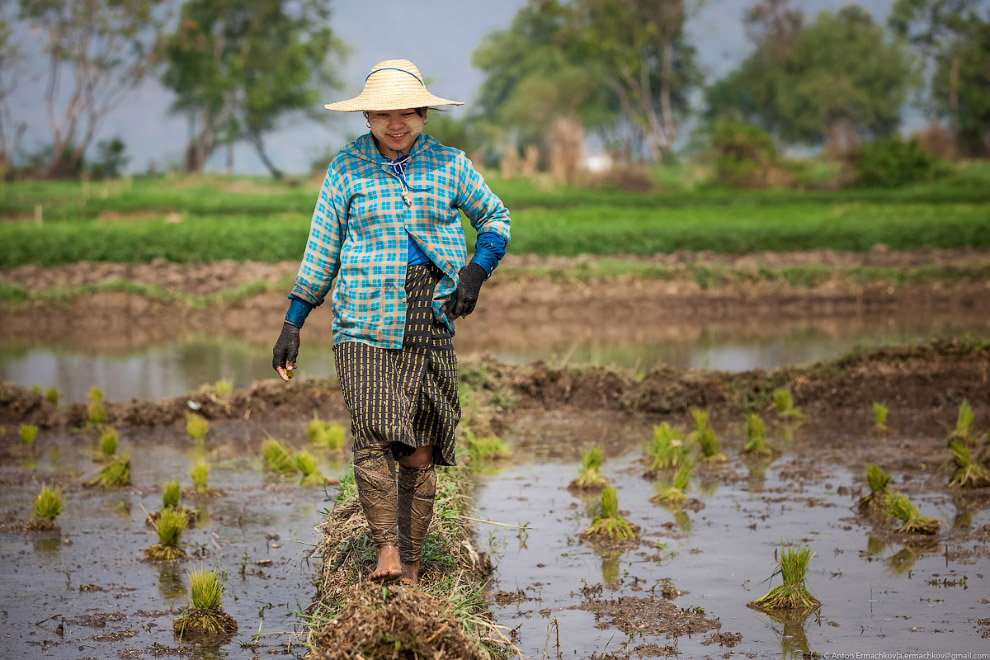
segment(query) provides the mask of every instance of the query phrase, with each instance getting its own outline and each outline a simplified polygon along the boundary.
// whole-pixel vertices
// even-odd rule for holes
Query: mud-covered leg
[[[398,535],[399,551],[402,564],[401,580],[412,585],[417,585],[422,546],[433,516],[434,501],[436,493],[436,475],[432,459],[433,446],[427,446],[418,449],[410,456],[400,459],[398,470]]]
[[[396,480],[389,457],[389,451],[385,445],[377,445],[373,448],[356,450],[354,456],[354,474],[359,500],[369,524],[372,538],[376,548],[378,565],[369,577],[373,580],[382,580],[399,577],[402,572],[397,547],[397,491]]]

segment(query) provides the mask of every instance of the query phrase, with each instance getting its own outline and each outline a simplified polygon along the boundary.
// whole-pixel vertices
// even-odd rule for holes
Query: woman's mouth
[[[409,133],[405,132],[404,133],[396,134],[390,134],[387,136],[391,139],[398,141],[404,138],[404,137]]]

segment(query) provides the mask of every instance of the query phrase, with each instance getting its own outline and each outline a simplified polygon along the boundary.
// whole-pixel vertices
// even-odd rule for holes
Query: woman
[[[310,233],[283,328],[273,351],[273,367],[286,382],[298,356],[299,330],[311,310],[321,304],[336,279],[332,300],[332,351],[345,402],[351,413],[355,482],[377,552],[377,566],[370,577],[376,580],[399,578],[407,584],[417,585],[422,543],[431,520],[436,487],[435,464],[454,465],[454,432],[460,416],[455,358],[452,345],[453,320],[473,312],[481,287],[503,255],[509,239],[509,213],[462,153],[422,133],[431,106],[462,104],[429,94],[417,67],[407,60],[389,60],[378,63],[367,76],[362,93],[354,98],[324,106],[333,111],[364,112],[370,132],[343,148],[330,163],[313,216]],[[467,264],[465,239],[458,209],[462,210],[478,233],[474,257]]]

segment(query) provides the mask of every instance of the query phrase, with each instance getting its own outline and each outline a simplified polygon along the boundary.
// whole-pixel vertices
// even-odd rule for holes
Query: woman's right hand
[[[285,322],[273,349],[273,356],[272,365],[282,380],[288,382],[292,376],[290,372],[295,369],[295,361],[298,355],[300,343],[299,328],[289,323]]]

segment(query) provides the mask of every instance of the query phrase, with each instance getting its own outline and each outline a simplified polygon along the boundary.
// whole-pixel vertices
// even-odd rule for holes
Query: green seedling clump
[[[232,382],[227,380],[217,380],[214,385],[214,389],[217,394],[226,394],[232,392]]]
[[[222,610],[222,600],[225,588],[225,583],[217,569],[201,569],[190,572],[191,602],[174,621],[173,630],[180,639],[192,641],[204,640],[214,643],[229,639],[236,633],[238,627],[236,621]]]
[[[22,443],[29,444],[33,444],[37,436],[39,430],[39,426],[28,424],[22,424],[19,428],[19,435]]]
[[[208,484],[210,469],[209,465],[205,460],[201,459],[191,468],[190,476],[196,490],[197,494],[209,494],[210,490]]]
[[[41,385],[37,384],[36,384],[32,386],[31,391],[36,394],[42,396],[44,395],[44,391]]]
[[[876,510],[884,505],[888,493],[887,486],[890,480],[890,476],[880,466],[873,464],[866,464],[866,471],[867,482],[870,489],[870,493],[859,500],[859,508],[862,510]]]
[[[803,414],[793,407],[793,399],[790,390],[786,388],[780,388],[773,391],[773,401],[779,415],[783,417],[788,417],[796,419],[803,419]]]
[[[653,500],[661,504],[676,505],[683,503],[687,498],[685,493],[689,485],[692,467],[692,464],[688,461],[683,464],[675,475],[670,485],[658,482],[656,486],[656,496]]]
[[[60,395],[59,390],[55,387],[51,387],[46,391],[45,396],[46,400],[53,405],[58,406]]]
[[[472,461],[476,463],[487,460],[507,458],[511,455],[511,451],[508,446],[496,436],[492,436],[480,438],[475,437],[469,430],[466,434],[468,447]]]
[[[187,518],[184,512],[174,509],[166,508],[161,511],[155,526],[159,542],[145,549],[145,557],[150,560],[160,560],[169,561],[186,558],[187,554],[178,544],[182,533],[187,523]]]
[[[744,448],[745,453],[761,456],[771,456],[775,453],[773,448],[769,444],[765,434],[765,424],[762,418],[756,413],[748,413],[746,420],[746,432],[748,440]]]
[[[940,527],[941,521],[927,517],[921,515],[907,497],[903,494],[888,492],[885,498],[883,511],[890,518],[899,520],[903,523],[897,531],[903,533],[932,535],[937,533]]]
[[[32,516],[28,525],[29,529],[44,530],[56,529],[55,519],[63,512],[62,492],[57,488],[51,488],[44,486],[33,502]]]
[[[209,422],[203,417],[195,413],[186,413],[186,417],[187,421],[186,428],[187,433],[193,440],[200,441],[204,439],[209,430]]]
[[[955,469],[950,484],[965,487],[978,487],[987,485],[988,475],[986,468],[972,460],[970,450],[962,441],[956,440],[951,443],[949,447],[951,461],[955,464]]]
[[[107,415],[104,403],[102,389],[94,385],[90,389],[88,396],[87,410],[89,423],[94,426],[105,424],[107,420]]]
[[[958,412],[956,424],[954,429],[947,439],[947,446],[951,445],[952,442],[959,441],[968,445],[974,442],[974,438],[972,429],[975,416],[971,406],[965,398],[961,404]]]
[[[603,489],[601,499],[601,514],[594,520],[592,525],[582,534],[589,537],[606,537],[611,540],[619,540],[634,537],[636,533],[630,523],[619,515],[616,493],[614,487],[608,486]]]
[[[568,487],[581,490],[600,490],[608,486],[608,482],[598,471],[602,464],[603,460],[603,452],[599,447],[594,447],[582,453],[582,467],[577,478]]]
[[[112,457],[111,462],[103,468],[95,478],[87,483],[86,486],[111,487],[122,487],[130,484],[130,458],[129,454],[123,454]]]
[[[345,426],[333,421],[324,422],[314,413],[314,418],[308,422],[306,429],[307,435],[311,443],[334,451],[342,449],[344,443],[345,431]]]
[[[165,483],[162,490],[162,503],[163,509],[173,509],[178,507],[179,505],[181,494],[181,488],[178,480],[170,480]]]
[[[873,402],[872,408],[874,423],[872,433],[876,436],[885,436],[889,434],[889,429],[887,425],[888,408],[883,404],[879,402]]]
[[[326,478],[319,472],[317,458],[304,449],[295,454],[294,459],[296,467],[302,474],[300,485],[307,486],[320,486],[326,484]]]
[[[101,432],[100,441],[100,446],[102,454],[107,457],[113,456],[116,452],[118,444],[118,433],[113,427],[105,426]]]
[[[654,426],[653,442],[648,452],[650,461],[650,469],[654,471],[662,469],[675,468],[685,460],[686,454],[686,448],[682,431],[664,422],[658,426]]]
[[[695,422],[695,429],[688,435],[688,442],[695,442],[700,446],[702,460],[708,462],[720,462],[728,459],[720,452],[720,442],[714,431],[707,426],[709,413],[696,409],[691,411],[693,417]]]
[[[262,444],[262,461],[266,469],[279,473],[287,473],[295,471],[296,467],[291,454],[282,441],[270,438]]]
[[[815,610],[821,603],[808,591],[805,584],[808,565],[814,554],[809,547],[797,548],[785,546],[782,542],[779,557],[779,565],[769,579],[779,575],[784,583],[773,588],[760,598],[748,605],[761,610]]]

